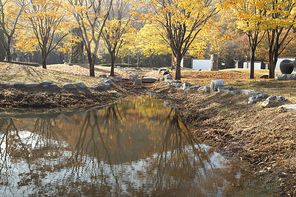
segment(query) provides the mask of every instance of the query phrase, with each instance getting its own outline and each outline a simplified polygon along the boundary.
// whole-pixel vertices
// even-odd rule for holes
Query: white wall
[[[211,66],[211,60],[204,60],[196,59],[192,59],[192,69],[197,70],[210,70]]]

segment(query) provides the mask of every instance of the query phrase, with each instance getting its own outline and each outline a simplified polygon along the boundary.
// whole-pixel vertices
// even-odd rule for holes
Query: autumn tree
[[[150,68],[151,66],[152,68],[155,57],[162,54],[165,55],[171,52],[170,49],[169,45],[164,40],[161,36],[162,34],[158,28],[151,24],[147,24],[139,31],[138,31],[136,36],[135,37],[134,42],[134,46],[137,47],[144,56],[149,57],[150,63]]]
[[[129,7],[129,3],[123,0],[114,0],[112,5],[108,16],[108,20],[106,22],[102,32],[102,36],[104,40],[111,59],[111,69],[110,76],[114,76],[114,69],[115,61],[119,51],[125,43],[124,34],[131,30],[130,25],[130,21],[131,19],[129,15],[128,17]]]
[[[72,7],[68,10],[73,13],[78,27],[80,28],[81,32],[82,39],[86,49],[87,57],[89,62],[90,76],[95,76],[94,68],[95,62],[99,48],[103,28],[109,15],[109,12],[111,8],[113,0],[68,0],[71,6]]]
[[[62,0],[51,0],[47,1],[41,0],[31,0],[29,4],[24,11],[23,17],[23,21],[26,26],[23,31],[27,31],[23,35],[18,37],[18,42],[17,47],[20,48],[33,46],[37,44],[41,52],[42,56],[42,67],[46,70],[46,60],[48,56],[68,34],[67,28],[66,27],[70,24],[65,19],[66,14]],[[31,34],[28,30],[32,30]]]
[[[144,18],[152,23],[157,24],[159,29],[160,28],[164,30],[163,37],[169,45],[171,49],[173,54],[176,58],[177,62],[176,66],[175,79],[181,79],[181,70],[180,66],[182,58],[184,57],[192,43],[203,28],[209,21],[218,11],[217,6],[218,2],[214,0],[191,0],[193,1],[181,0],[178,1],[174,0],[150,0],[148,6],[151,10],[150,14],[145,14],[146,18]]]
[[[266,26],[268,44],[269,62],[269,78],[275,78],[275,69],[276,65],[279,55],[283,52],[286,47],[295,37],[290,37],[287,39],[289,35],[292,31],[296,21],[296,4],[294,0],[284,0],[286,1],[278,0],[270,0],[265,2],[264,3],[264,7],[265,11],[264,16],[265,16],[264,23],[265,28]]]
[[[7,61],[10,62],[12,61],[11,47],[13,38],[17,29],[19,25],[19,20],[21,15],[24,10],[25,6],[26,5],[24,0],[0,0],[0,27],[4,35],[4,37],[0,37],[0,42],[6,52]]]
[[[253,79],[254,77],[254,71],[255,53],[258,45],[262,40],[264,37],[265,33],[265,29],[263,25],[263,21],[265,12],[265,7],[261,0],[234,0],[236,1],[232,1],[234,13],[237,17],[238,28],[240,29],[247,35],[250,48],[250,78]]]

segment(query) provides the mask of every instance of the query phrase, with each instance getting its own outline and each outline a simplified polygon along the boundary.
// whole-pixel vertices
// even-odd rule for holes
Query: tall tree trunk
[[[255,49],[252,48],[251,52],[250,63],[250,79],[254,79],[254,68],[255,54]]]
[[[12,60],[12,55],[10,50],[11,42],[11,38],[9,37],[7,41],[6,55],[7,61],[7,62],[11,62]]]
[[[45,69],[47,69],[46,65],[47,55],[45,49],[43,49],[42,52],[42,67]]]
[[[90,76],[96,77],[95,76],[95,68],[94,70],[95,65],[96,55],[95,54],[91,54],[90,69]]]
[[[177,54],[177,58],[176,56],[177,60],[177,63],[175,73],[175,80],[180,80],[181,78],[181,67],[182,55],[181,54]]]
[[[115,61],[116,57],[115,56],[115,52],[111,52],[110,54],[111,64],[111,69],[110,76],[115,76],[114,69]]]

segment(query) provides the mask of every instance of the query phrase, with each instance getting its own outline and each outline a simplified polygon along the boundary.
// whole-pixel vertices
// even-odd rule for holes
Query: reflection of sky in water
[[[121,176],[120,184],[122,194],[130,195],[127,190],[128,187],[126,183],[131,184],[135,189],[139,188],[148,182],[146,172],[146,167],[152,162],[160,156],[157,154],[153,154],[152,158],[141,159],[129,163],[125,163],[117,165],[110,165],[102,161],[98,163],[98,160],[85,156],[82,158],[83,162],[83,166],[78,167],[75,171],[67,169],[63,169],[59,172],[47,173],[45,177],[42,180],[42,186],[54,183],[59,185],[62,184],[65,177],[71,177],[73,181],[79,179],[79,181],[90,183],[94,181],[91,178],[93,174],[93,166],[96,166],[103,170],[102,174],[107,177],[106,181],[110,184],[111,187],[116,188],[116,184],[118,184],[118,179],[112,175],[115,174]],[[73,152],[67,151],[63,151],[62,156],[58,159],[47,160],[43,158],[38,158],[36,162],[40,166],[30,165],[25,161],[19,161],[16,163],[12,161],[8,160],[7,165],[10,168],[6,171],[2,170],[2,176],[7,178],[10,188],[2,187],[0,191],[4,196],[23,195],[27,196],[36,192],[36,186],[28,186],[18,187],[18,182],[21,181],[20,176],[35,170],[45,165],[53,167],[53,166],[72,158]],[[42,136],[38,135],[34,135],[28,131],[19,131],[18,135],[23,144],[33,149],[37,149],[41,146],[47,144],[42,140]],[[214,168],[223,168],[227,162],[219,153],[214,153],[209,159],[209,163],[205,163],[205,170],[211,170]],[[198,159],[193,152],[192,147],[188,146],[183,149],[195,160],[199,160]],[[209,147],[201,143],[197,148],[201,148],[205,150],[209,150]],[[1,151],[3,155],[5,151],[5,139],[1,145]],[[50,144],[53,145],[60,146],[60,143],[54,140],[50,140]],[[172,157],[172,152],[170,151],[165,154],[168,160]],[[202,176],[206,176],[203,170],[199,170]],[[55,191],[51,194],[49,190],[48,195],[55,195]],[[101,184],[101,180],[98,180],[97,184]],[[157,169],[153,173],[158,174]],[[63,144],[63,148],[68,145]],[[3,135],[1,135],[1,139],[3,139]],[[150,188],[151,192],[154,188]],[[146,190],[147,193],[150,190]]]
[[[159,101],[141,99],[132,104],[127,100],[123,100],[117,105],[98,110],[92,110],[69,116],[61,115],[53,120],[54,124],[48,120],[37,119],[10,119],[10,125],[14,120],[20,127],[18,133],[11,129],[5,137],[4,127],[0,136],[1,148],[0,164],[1,170],[1,176],[0,193],[4,196],[47,196],[174,196],[257,196],[249,194],[257,193],[262,185],[258,184],[247,171],[231,164],[223,157],[204,144],[198,144],[194,141],[190,141],[191,132],[186,130],[186,126],[182,125],[177,112],[164,107]],[[43,130],[37,131],[36,128],[45,128],[46,124],[51,130]],[[265,189],[258,196],[269,196]],[[148,106],[152,103],[148,111],[142,107]],[[14,138],[6,142],[6,136]],[[245,184],[240,187],[232,186],[238,184]],[[27,126],[22,126],[22,121]],[[134,121],[139,121],[136,125]]]

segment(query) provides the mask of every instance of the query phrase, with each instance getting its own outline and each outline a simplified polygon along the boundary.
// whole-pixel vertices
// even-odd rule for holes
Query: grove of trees
[[[275,66],[279,56],[295,56],[295,32],[296,13],[294,0],[226,0],[222,1],[214,0],[152,0],[146,1],[124,0],[39,0],[0,0],[0,29],[3,34],[0,38],[0,42],[6,54],[6,60],[11,63],[15,50],[27,54],[40,53],[42,57],[42,65],[46,70],[47,60],[51,52],[63,54],[69,54],[74,43],[83,42],[86,60],[89,64],[90,76],[95,76],[95,62],[102,58],[108,53],[111,66],[110,76],[114,76],[114,67],[116,60],[127,63],[130,57],[135,57],[138,65],[142,56],[150,59],[145,63],[151,67],[155,66],[155,59],[163,56],[172,54],[176,61],[175,79],[181,79],[181,59],[188,57],[206,58],[215,53],[219,55],[219,61],[224,63],[225,67],[232,67],[233,60],[244,60],[249,57],[251,63],[250,70],[250,78],[254,78],[254,63],[255,59],[269,62],[269,78],[275,78]],[[80,36],[71,34],[72,30],[78,30]]]

